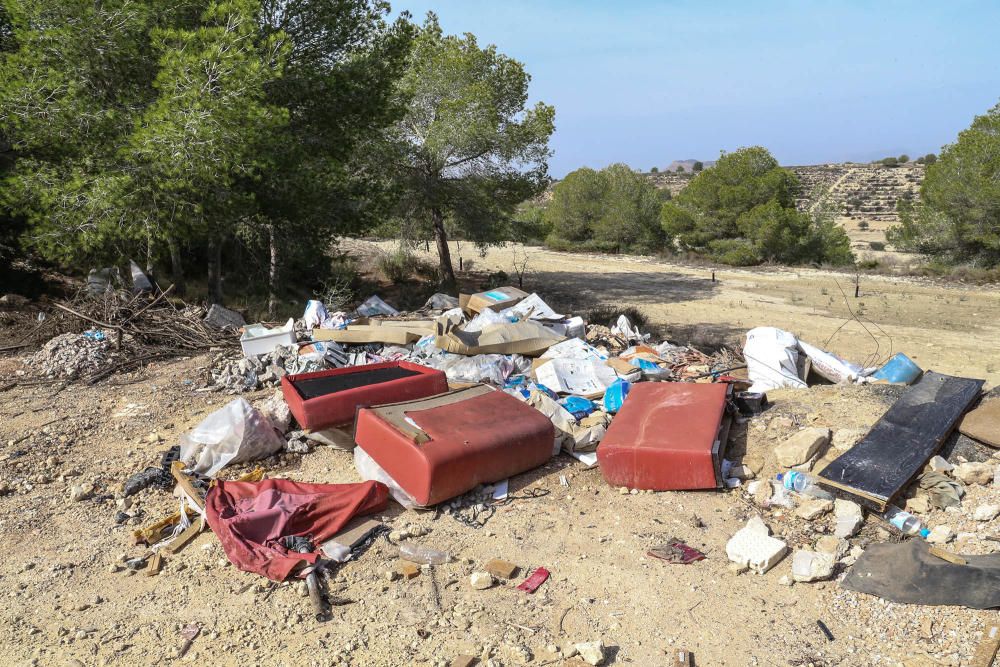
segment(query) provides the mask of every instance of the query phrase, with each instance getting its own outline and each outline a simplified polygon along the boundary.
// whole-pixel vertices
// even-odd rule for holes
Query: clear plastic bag
[[[189,433],[180,438],[180,460],[197,472],[212,477],[227,464],[253,460],[271,455],[285,446],[284,440],[277,433],[268,418],[242,398],[237,398],[222,408],[210,414]]]

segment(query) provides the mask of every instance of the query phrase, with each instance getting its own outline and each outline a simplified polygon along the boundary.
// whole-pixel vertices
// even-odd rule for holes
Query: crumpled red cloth
[[[256,482],[220,481],[206,495],[206,516],[208,524],[219,539],[229,560],[242,570],[257,573],[275,581],[283,581],[303,562],[314,564],[318,559],[320,546],[343,529],[352,518],[385,509],[388,502],[388,488],[382,483],[373,481],[351,484],[310,484],[268,479]],[[282,543],[282,537],[301,536],[309,538],[315,549],[310,553],[290,552]]]

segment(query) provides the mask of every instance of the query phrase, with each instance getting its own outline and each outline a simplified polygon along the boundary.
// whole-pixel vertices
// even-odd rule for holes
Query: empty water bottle
[[[832,494],[820,487],[817,478],[809,474],[797,471],[791,471],[787,473],[778,473],[777,480],[781,482],[786,489],[792,490],[803,495],[807,495],[826,500],[833,500]]]
[[[925,538],[929,535],[930,531],[923,525],[922,521],[913,515],[897,507],[889,505],[883,516],[885,520],[905,534],[914,535],[918,535]]]
[[[419,564],[432,564],[436,565],[448,563],[450,560],[450,554],[437,550],[410,542],[404,542],[400,544],[400,558]]]

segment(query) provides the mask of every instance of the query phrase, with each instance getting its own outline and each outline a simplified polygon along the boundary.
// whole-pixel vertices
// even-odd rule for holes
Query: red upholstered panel
[[[729,385],[721,383],[640,383],[633,386],[597,450],[599,464],[605,480],[612,485],[639,489],[670,490],[715,488],[719,485],[717,470],[725,442],[713,457],[713,448],[720,437]]]
[[[297,422],[304,429],[313,431],[331,427],[351,424],[359,407],[418,399],[448,391],[447,378],[442,371],[403,361],[398,361],[284,376],[281,382],[284,398]],[[411,376],[347,389],[305,400],[295,386],[295,382],[316,378],[333,377],[356,373],[362,374],[384,368],[401,368],[417,373]]]
[[[467,492],[479,484],[495,482],[540,466],[551,457],[555,429],[550,420],[535,409],[499,390],[442,406],[405,412],[431,440],[419,444],[372,410],[363,409],[359,412],[355,435],[356,442],[410,495],[421,505],[433,505]]]

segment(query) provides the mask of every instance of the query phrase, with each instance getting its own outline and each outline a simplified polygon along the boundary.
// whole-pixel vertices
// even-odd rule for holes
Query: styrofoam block
[[[785,542],[762,533],[759,529],[749,528],[738,530],[727,543],[726,548],[727,555],[731,561],[748,567],[759,574],[763,574],[779,562],[789,550]]]

